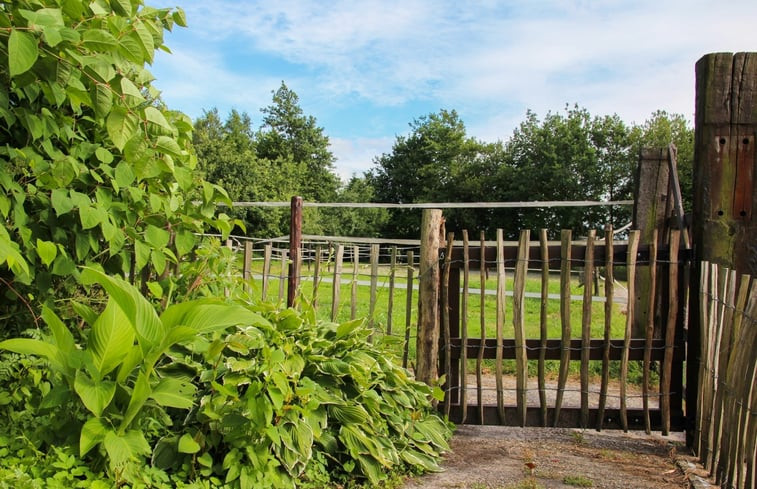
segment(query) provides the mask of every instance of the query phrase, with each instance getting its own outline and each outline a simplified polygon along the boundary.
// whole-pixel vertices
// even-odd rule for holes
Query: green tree
[[[263,117],[262,123],[257,135],[257,152],[258,158],[274,162],[291,178],[297,178],[297,190],[304,199],[323,202],[334,201],[340,181],[334,172],[334,157],[329,148],[329,139],[313,116],[305,116],[299,104],[299,96],[283,82],[273,94],[272,104],[262,109]],[[293,170],[299,170],[296,175],[288,174]]]
[[[6,325],[8,332],[38,319],[38,304],[70,293],[80,264],[102,267],[109,273],[125,276],[145,287],[165,278],[195,246],[194,232],[209,224],[226,233],[232,225],[224,214],[216,218],[214,202],[226,198],[222,189],[199,179],[194,171],[196,162],[191,143],[191,121],[183,114],[168,110],[160,103],[146,64],[153,62],[154,50],[163,48],[163,31],[186,23],[182,10],[148,8],[141,0],[93,1],[17,0],[3,3],[0,13],[0,168],[0,212],[4,218],[0,233],[0,277],[6,292],[0,300],[0,315],[12,318]],[[15,314],[18,310],[30,312],[25,316]]]
[[[617,116],[592,117],[587,110],[575,106],[566,108],[564,114],[548,112],[542,122],[531,110],[505,146],[512,172],[500,180],[498,184],[509,188],[508,197],[515,201],[562,201],[618,199],[629,198],[631,175],[629,130]],[[517,228],[537,229],[545,227],[555,234],[562,228],[572,228],[581,234],[590,228],[602,227],[609,218],[615,225],[623,225],[627,219],[627,212],[610,213],[604,208],[589,207],[525,209],[518,211]]]
[[[376,158],[369,177],[375,192],[376,202],[407,203],[460,201],[460,180],[486,149],[485,145],[468,136],[463,122],[455,111],[442,110],[414,120],[410,125],[411,131],[408,136],[398,136],[390,153]],[[394,210],[386,232],[402,237],[417,236],[420,219],[420,212],[407,210]],[[447,217],[448,227],[455,228],[455,212],[448,212]],[[480,200],[476,194],[469,196],[474,200]]]

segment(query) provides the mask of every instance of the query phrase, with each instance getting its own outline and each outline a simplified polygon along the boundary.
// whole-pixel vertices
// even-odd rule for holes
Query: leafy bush
[[[432,411],[430,388],[413,380],[406,371],[393,363],[387,350],[368,341],[368,332],[359,320],[342,324],[316,323],[313,311],[278,310],[272,305],[201,299],[170,305],[160,316],[136,288],[126,282],[91,269],[82,274],[86,282],[100,285],[110,296],[101,314],[78,305],[85,327],[80,343],[51,309],[42,312],[52,334],[42,338],[18,338],[0,342],[0,349],[45,358],[47,369],[28,359],[38,372],[15,403],[22,419],[41,421],[39,429],[23,433],[29,455],[5,459],[0,466],[0,480],[29,479],[29,487],[61,476],[70,485],[107,479],[137,487],[173,487],[199,479],[214,488],[291,487],[361,478],[375,485],[397,470],[435,470],[437,456],[447,448],[448,426]]]

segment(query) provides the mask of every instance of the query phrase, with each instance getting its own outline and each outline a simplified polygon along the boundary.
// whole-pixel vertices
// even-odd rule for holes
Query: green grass
[[[378,269],[375,311],[371,318],[370,276],[371,270],[368,264],[360,264],[357,271],[357,283],[353,313],[353,268],[351,263],[345,263],[342,271],[340,292],[336,322],[343,322],[355,317],[368,319],[376,330],[385,334],[391,329],[391,335],[399,340],[404,340],[405,328],[409,328],[409,357],[414,359],[418,300],[418,291],[413,289],[409,320],[407,320],[407,266],[396,267],[390,320],[389,301],[390,267],[382,264]],[[300,293],[301,300],[316,304],[318,319],[331,320],[333,285],[333,263],[325,263],[320,266],[321,281],[314,297],[313,266],[303,266]],[[481,338],[481,281],[477,271],[470,274],[468,305],[468,338]],[[540,338],[540,298],[525,298],[524,322],[527,338]],[[279,279],[281,268],[281,261],[272,261],[265,300],[286,301],[286,278],[281,289]],[[550,299],[547,303],[547,338],[561,339],[560,300]],[[483,321],[487,338],[496,338],[496,296],[487,294],[484,298],[483,311]],[[591,338],[604,338],[604,303],[594,301],[591,310]],[[622,338],[625,330],[626,315],[621,312],[621,304],[614,303],[611,319],[611,338]],[[572,338],[581,338],[583,302],[571,301],[570,310]],[[505,305],[504,338],[514,338],[513,313],[513,297],[507,296]],[[541,277],[539,273],[529,273],[525,286],[526,292],[541,293]],[[253,260],[253,271],[258,277],[253,280],[258,294],[262,294],[262,259]],[[549,293],[559,295],[560,289],[560,273],[552,273],[548,282]],[[582,296],[585,290],[579,284],[578,277],[574,274],[571,283],[571,295]],[[491,273],[483,285],[487,291],[497,291],[497,274]],[[506,290],[512,292],[514,275],[509,268],[506,272]],[[599,296],[604,297],[604,284],[600,284]],[[417,287],[418,269],[414,274],[414,282]]]

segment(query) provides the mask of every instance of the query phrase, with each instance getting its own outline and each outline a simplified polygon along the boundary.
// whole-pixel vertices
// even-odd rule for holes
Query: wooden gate
[[[461,243],[454,243],[454,235],[448,235],[446,249],[442,254],[440,370],[446,375],[445,396],[441,409],[456,423],[660,430],[664,433],[683,430],[684,305],[679,296],[691,253],[679,247],[681,231],[671,229],[666,245],[639,245],[639,231],[631,231],[627,241],[614,241],[611,227],[607,227],[601,240],[592,232],[582,240],[574,241],[570,230],[561,231],[561,242],[548,242],[546,229],[541,231],[537,240],[531,240],[529,231],[521,231],[518,243],[504,242],[501,229],[496,242],[470,243],[465,232]],[[634,311],[640,307],[634,277],[642,269],[649,275],[648,297],[655,313],[646,315],[644,328],[634,327]],[[486,302],[496,303],[495,318],[485,316]],[[615,277],[623,271],[628,293],[621,293],[624,286]],[[580,296],[576,289],[579,277],[584,277]],[[604,293],[596,295],[595,282],[600,282]],[[538,336],[533,333],[538,323]]]

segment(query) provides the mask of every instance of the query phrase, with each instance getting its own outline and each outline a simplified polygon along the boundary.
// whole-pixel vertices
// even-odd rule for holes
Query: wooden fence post
[[[438,353],[440,334],[440,311],[439,307],[440,281],[439,252],[443,230],[443,222],[442,211],[438,209],[424,209],[422,219],[420,257],[418,330],[417,343],[416,379],[431,385],[438,377]]]
[[[299,286],[301,269],[301,253],[300,253],[302,241],[302,219],[303,201],[302,197],[296,196],[291,199],[290,239],[289,244],[290,248],[289,253],[290,259],[288,279],[287,302],[287,307],[293,307]]]
[[[707,261],[733,269],[739,274],[757,275],[757,220],[753,219],[757,211],[757,193],[754,188],[754,179],[757,163],[754,135],[757,131],[757,53],[715,53],[706,55],[696,63],[696,107],[695,124],[693,240],[697,257],[691,279],[691,298],[698,298],[700,290],[699,282],[701,262]],[[690,446],[694,438],[698,389],[693,379],[697,379],[702,359],[693,354],[687,359],[687,442]],[[688,339],[688,352],[699,352],[701,330],[700,305],[697,300],[691,300]]]

